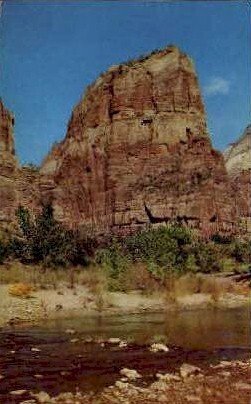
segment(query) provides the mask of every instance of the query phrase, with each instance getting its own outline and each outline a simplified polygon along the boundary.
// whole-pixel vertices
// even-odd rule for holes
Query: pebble
[[[130,385],[131,384],[120,381],[116,381],[115,386],[118,387],[118,388],[124,390],[122,389],[127,389]]]
[[[32,396],[36,398],[36,400],[40,403],[46,403],[50,402],[50,397],[48,393],[43,391],[42,391],[38,393],[33,393]]]
[[[70,372],[66,371],[62,371],[59,373],[63,376],[71,375],[70,374]]]
[[[28,391],[24,389],[22,391],[21,389],[19,390],[12,391],[8,394],[15,396],[19,396],[24,394]]]
[[[37,379],[43,379],[44,377],[44,376],[40,374],[36,374],[33,376]]]
[[[125,368],[124,368],[120,370],[120,374],[131,380],[135,380],[139,378],[141,378],[141,376],[137,371],[137,370]]]
[[[184,363],[180,368],[180,375],[184,378],[188,377],[192,375],[198,374],[201,370],[200,368],[193,365],[188,364]]]
[[[109,343],[114,344],[119,344],[121,342],[120,338],[109,338],[108,341]]]
[[[72,335],[76,333],[77,332],[73,329],[67,329],[66,328],[65,333],[70,334]]]
[[[165,345],[161,343],[155,343],[151,345],[150,350],[152,352],[169,352],[169,348]]]
[[[213,367],[216,368],[222,368],[232,366],[232,363],[228,361],[221,361],[220,364],[219,364]]]
[[[75,343],[79,341],[79,339],[77,338],[72,339],[70,341],[71,343]]]
[[[123,341],[120,341],[119,346],[121,348],[126,348],[128,346],[127,342]]]
[[[38,352],[42,351],[38,348],[33,347],[32,349],[31,347],[31,351],[34,352]]]
[[[172,374],[166,373],[168,374],[163,374],[157,373],[156,376],[159,380],[168,381],[168,382],[171,381],[180,381],[181,379],[178,375]]]

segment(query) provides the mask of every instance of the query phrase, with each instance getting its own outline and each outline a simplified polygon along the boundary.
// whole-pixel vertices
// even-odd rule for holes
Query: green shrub
[[[114,279],[117,279],[121,272],[125,272],[128,267],[130,261],[130,257],[125,254],[120,243],[114,238],[110,246],[106,248],[98,250],[96,254],[95,260],[97,264],[101,264],[107,272],[110,277]]]
[[[0,241],[0,265],[3,264],[6,259],[9,255],[9,246],[1,240]]]
[[[248,241],[236,240],[232,242],[230,246],[230,256],[240,263],[250,263],[251,261],[251,241]]]
[[[205,273],[216,272],[220,270],[221,269],[220,262],[220,257],[219,250],[215,244],[211,242],[207,242],[198,241],[192,246],[191,251],[193,254],[195,258],[195,263],[199,271]]]
[[[155,229],[146,230],[131,236],[125,239],[124,244],[125,248],[128,252],[134,261],[142,260],[151,264],[152,263],[160,267],[165,267],[167,271],[172,269],[183,270],[188,257],[187,245],[189,245],[192,241],[191,233],[188,229],[179,225],[173,225],[171,226],[161,226]]]
[[[11,242],[11,250],[14,257],[25,263],[33,263],[35,264],[42,263],[47,266],[53,267],[62,266],[66,266],[70,264],[87,264],[87,255],[85,251],[84,245],[78,235],[78,234],[66,229],[59,223],[54,218],[52,205],[43,205],[42,212],[34,218],[32,218],[30,212],[26,209],[20,206],[16,213],[19,225],[20,231],[19,237],[14,237]]]

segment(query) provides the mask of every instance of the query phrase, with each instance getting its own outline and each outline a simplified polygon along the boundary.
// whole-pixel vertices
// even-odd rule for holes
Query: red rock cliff
[[[136,62],[112,67],[88,88],[83,98],[73,111],[65,138],[51,153],[45,160],[41,170],[41,187],[43,198],[52,199],[57,217],[71,227],[88,226],[99,232],[109,231],[126,233],[149,223],[166,223],[176,218],[206,232],[213,232],[218,229],[230,230],[236,218],[236,212],[229,194],[230,190],[222,155],[212,148],[207,129],[204,109],[197,78],[192,61],[175,47],[169,47],[164,50]]]
[[[37,181],[39,175],[28,168],[22,168],[20,167],[15,154],[13,129],[14,125],[14,116],[6,109],[0,100],[0,227],[6,226],[6,224],[13,221],[17,207],[21,204],[32,209],[38,208],[40,196]]]

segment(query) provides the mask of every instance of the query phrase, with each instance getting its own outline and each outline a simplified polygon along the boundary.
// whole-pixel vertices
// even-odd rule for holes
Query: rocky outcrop
[[[39,205],[39,195],[38,180],[39,174],[27,167],[20,167],[15,154],[13,129],[14,125],[14,117],[4,106],[2,101],[0,101],[0,225],[1,227],[13,221],[17,207],[21,204],[33,209],[37,209]]]
[[[14,119],[13,115],[5,108],[1,100],[0,101],[0,222],[8,220],[12,217],[13,211],[15,208],[17,200],[17,191],[15,185],[15,179],[18,168],[18,164],[17,160],[15,156],[13,131]]]
[[[167,223],[175,219],[182,221],[209,233],[219,230],[232,231],[236,218],[235,208],[230,197],[230,188],[222,156],[212,148],[207,129],[204,108],[194,67],[190,58],[173,46],[142,59],[126,64],[112,67],[88,88],[83,98],[75,108],[72,114],[65,139],[54,148],[42,165],[40,187],[43,197],[52,200],[57,218],[71,227],[86,226],[98,233],[115,232],[126,234],[148,224]]]
[[[224,156],[227,170],[231,176],[238,175],[240,172],[250,170],[251,168],[251,125],[248,125],[241,137],[234,143],[230,144],[224,153]]]
[[[250,206],[251,190],[251,124],[245,130],[242,136],[234,143],[229,146],[224,153],[224,156],[227,170],[231,179],[231,183],[233,191],[234,199],[238,217],[241,218],[243,225],[249,233],[251,230],[251,210]]]

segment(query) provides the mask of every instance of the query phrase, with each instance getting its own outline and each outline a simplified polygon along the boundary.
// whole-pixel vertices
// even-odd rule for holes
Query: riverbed
[[[249,313],[247,307],[243,308],[223,310],[216,309],[200,310],[188,310],[166,313],[145,313],[132,315],[88,316],[68,319],[48,320],[37,326],[4,327],[0,330],[0,373],[2,377],[0,381],[0,404],[19,403],[30,397],[30,392],[46,391],[51,395],[79,390],[84,392],[99,391],[119,380],[120,370],[125,367],[136,369],[143,375],[141,386],[147,385],[153,381],[157,372],[176,372],[184,362],[199,366],[202,370],[221,361],[241,360],[249,358],[250,333],[249,328]],[[150,345],[155,341],[164,342],[170,351],[153,353],[149,349]],[[121,346],[116,342],[112,342],[114,338],[127,343]],[[20,396],[11,394],[12,391],[25,391]]]

